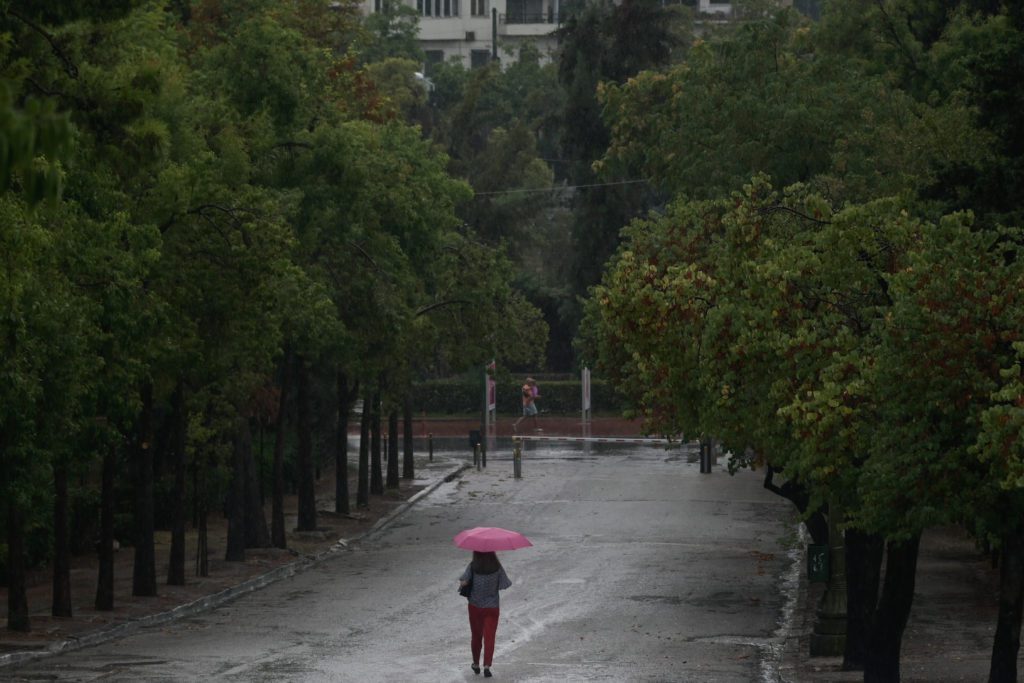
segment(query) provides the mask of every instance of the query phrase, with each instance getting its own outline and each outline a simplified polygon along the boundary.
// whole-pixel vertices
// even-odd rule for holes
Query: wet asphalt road
[[[513,479],[511,460],[493,456],[484,472],[469,471],[441,487],[384,530],[310,570],[207,613],[149,629],[121,639],[0,672],[17,680],[183,681],[481,681],[471,673],[465,599],[456,595],[456,580],[469,556],[450,544],[459,530],[475,526],[501,526],[525,532],[536,547],[500,554],[514,586],[503,594],[494,666],[495,681],[774,681],[783,625],[791,608],[796,523],[788,503],[761,488],[761,474],[745,472],[731,478],[720,466],[706,476],[681,452],[649,447],[595,446],[588,457],[578,447],[531,445],[523,464],[524,479]]]

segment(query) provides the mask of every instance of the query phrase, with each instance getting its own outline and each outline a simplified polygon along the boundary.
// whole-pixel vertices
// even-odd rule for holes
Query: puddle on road
[[[645,603],[656,603],[674,605],[680,605],[684,601],[678,596],[643,595],[629,596],[628,600]]]

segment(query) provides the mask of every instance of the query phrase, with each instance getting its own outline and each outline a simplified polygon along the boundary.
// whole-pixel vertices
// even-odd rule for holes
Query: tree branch
[[[56,41],[56,39],[40,26],[14,10],[8,8],[6,13],[22,22],[45,39],[49,44],[54,54],[63,64],[66,72],[72,79],[78,79],[78,71],[77,67],[70,59]]]
[[[419,317],[439,308],[451,305],[470,305],[473,303],[467,300],[456,300],[448,300],[434,303],[419,309],[415,312],[415,317]]]
[[[294,141],[285,141],[274,144],[271,149],[285,148],[290,149],[297,148],[295,147],[312,150],[313,149],[313,145],[309,143]]]
[[[351,246],[355,247],[372,266],[379,272],[383,272],[379,266],[369,254],[358,244],[349,240],[347,243]]]
[[[172,214],[169,219],[158,227],[161,234],[165,233],[177,220],[180,216],[197,215],[201,216],[209,221],[208,210],[212,209],[228,215],[233,225],[241,230],[241,221],[236,214],[247,214],[253,216],[258,215],[257,210],[241,207],[226,207],[218,204],[208,203],[195,207],[184,212],[184,214]],[[248,235],[243,234],[248,246]]]
[[[832,223],[826,220],[816,219],[792,208],[782,205],[777,205],[775,206],[766,208],[761,212],[764,214],[770,214],[782,211],[788,212],[805,220],[821,225],[828,225]]]

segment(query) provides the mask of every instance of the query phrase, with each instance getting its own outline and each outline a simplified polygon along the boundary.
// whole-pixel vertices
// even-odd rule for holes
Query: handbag
[[[464,597],[469,598],[471,594],[473,582],[473,575],[472,568],[470,568],[470,572],[469,581],[465,586],[460,586],[458,590],[458,594]]]

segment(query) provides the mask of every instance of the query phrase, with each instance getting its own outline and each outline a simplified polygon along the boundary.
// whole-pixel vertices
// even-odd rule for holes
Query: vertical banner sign
[[[496,362],[492,361],[487,367],[486,377],[487,395],[487,411],[496,411],[496,382],[494,378],[494,374],[496,371]]]
[[[591,450],[589,437],[591,436],[591,419],[592,415],[591,404],[591,393],[590,372],[589,368],[584,367],[582,371],[581,381],[582,397],[582,428],[584,440],[584,451],[585,455],[589,455]]]
[[[492,362],[486,366],[484,374],[484,386],[485,424],[484,437],[486,440],[486,448],[493,451],[496,447],[496,424],[497,420],[496,411],[496,381],[494,377],[496,370],[496,361],[492,360]]]
[[[585,414],[589,414],[591,410],[591,376],[589,368],[584,367],[582,373],[582,408]]]

